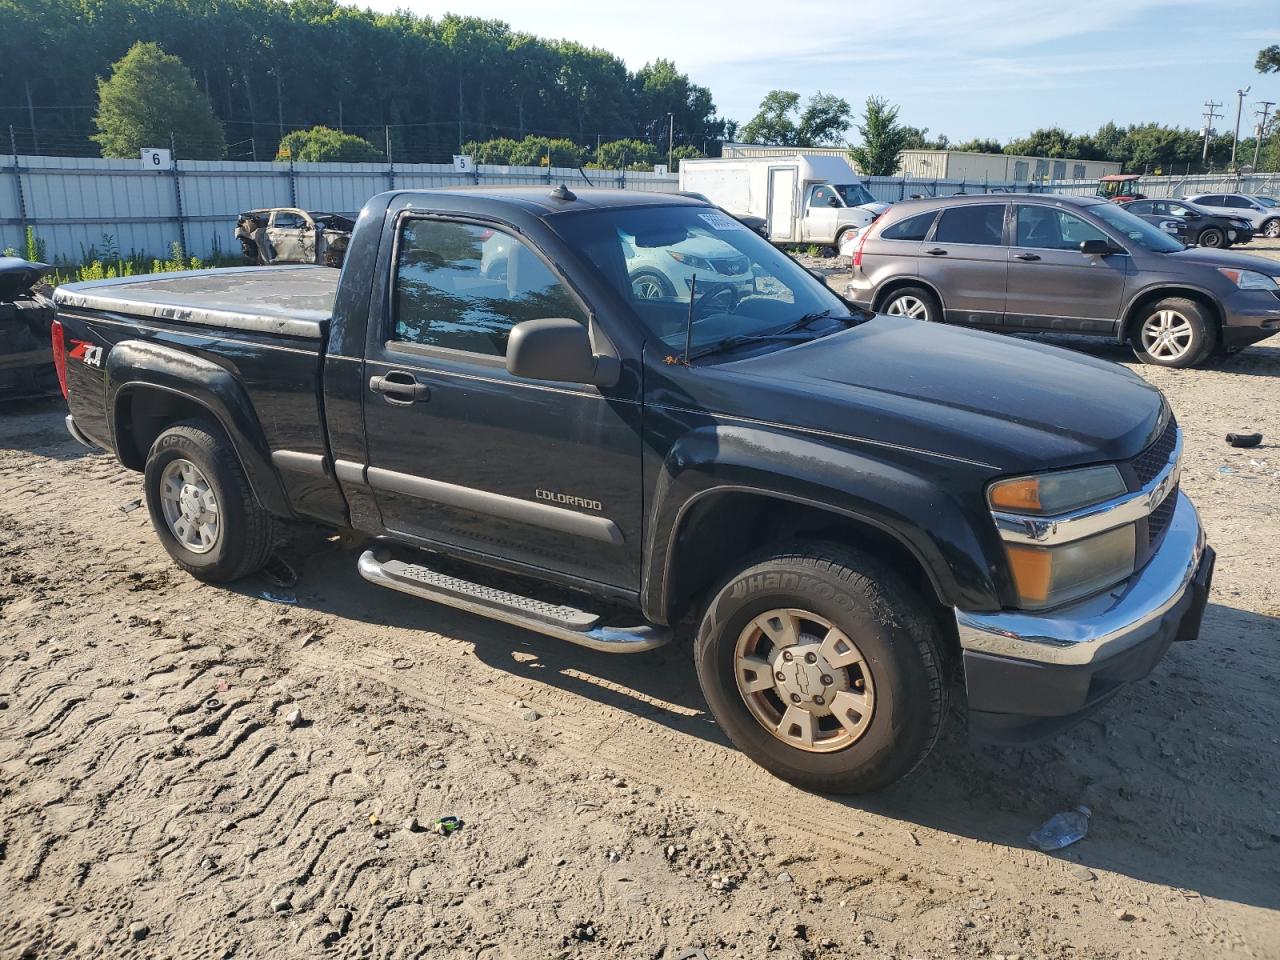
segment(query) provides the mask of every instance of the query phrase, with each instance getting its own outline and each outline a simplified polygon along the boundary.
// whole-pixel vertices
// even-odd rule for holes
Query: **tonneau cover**
[[[289,336],[320,339],[323,325],[332,315],[340,271],[326,266],[288,266],[231,268],[160,274],[69,284],[58,287],[53,296],[58,307],[126,314],[132,316]]]

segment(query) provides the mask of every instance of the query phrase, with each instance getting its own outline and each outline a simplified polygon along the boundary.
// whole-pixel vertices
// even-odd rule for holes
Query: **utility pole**
[[[1255,115],[1261,115],[1261,120],[1257,127],[1253,164],[1254,173],[1258,172],[1258,164],[1261,144],[1267,128],[1268,117],[1271,107],[1275,106],[1275,102],[1270,102],[1264,101],[1259,103],[1261,110],[1255,111]]]
[[[1211,135],[1212,136],[1214,128],[1214,120],[1223,115],[1216,110],[1223,105],[1221,102],[1210,101],[1203,103],[1206,109],[1204,115],[1205,119],[1204,138],[1204,143],[1202,153],[1202,164],[1207,164],[1207,154]]]
[[[1233,138],[1233,142],[1230,168],[1235,172],[1236,166],[1237,150],[1239,138],[1239,133],[1242,111],[1243,99],[1251,89],[1251,85],[1241,90],[1237,90],[1238,103],[1237,110],[1237,116]]]
[[[669,122],[669,139],[668,162],[667,169],[669,174],[672,167],[674,127],[674,113],[668,112]]]

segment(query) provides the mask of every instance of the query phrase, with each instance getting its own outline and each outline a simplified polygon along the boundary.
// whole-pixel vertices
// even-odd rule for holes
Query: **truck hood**
[[[1125,459],[1140,453],[1163,423],[1164,399],[1158,390],[1120,365],[1042,343],[887,316],[877,316],[855,328],[720,366],[745,381],[741,389],[761,405],[753,417],[981,463],[1006,473]]]
[[[861,204],[859,208],[866,210],[874,216],[879,216],[889,209],[892,205],[891,203],[881,202],[876,202]]]

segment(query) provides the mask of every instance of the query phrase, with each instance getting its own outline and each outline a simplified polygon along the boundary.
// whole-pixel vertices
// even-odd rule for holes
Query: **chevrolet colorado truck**
[[[372,198],[359,216],[342,272],[307,266],[232,269],[67,285],[57,290],[53,342],[73,435],[139,472],[158,541],[193,577],[221,583],[250,575],[271,559],[278,521],[304,521],[368,536],[358,572],[371,583],[592,648],[622,653],[650,651],[690,624],[698,677],[712,714],[739,749],[780,777],[813,790],[851,792],[879,789],[914,769],[939,737],[953,692],[964,696],[973,732],[1013,740],[1046,735],[1079,718],[1155,665],[1172,643],[1198,634],[1214,562],[1192,502],[1178,489],[1182,435],[1160,392],[1120,366],[1047,346],[860,311],[736,219],[689,197],[559,187],[388,192]],[[682,289],[637,295],[630,267],[668,257],[681,263]]]

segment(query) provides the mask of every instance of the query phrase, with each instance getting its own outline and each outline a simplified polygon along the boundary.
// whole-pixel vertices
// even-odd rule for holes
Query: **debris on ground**
[[[1258,446],[1262,443],[1263,437],[1262,433],[1230,433],[1226,435],[1226,440],[1231,446],[1239,448],[1250,448]]]
[[[1087,806],[1079,805],[1072,810],[1056,814],[1028,837],[1029,842],[1039,850],[1049,852],[1064,848],[1084,838],[1088,831],[1091,812]]]
[[[462,828],[463,822],[456,816],[449,815],[434,819],[428,827],[431,831],[443,836],[446,836],[455,832]]]

